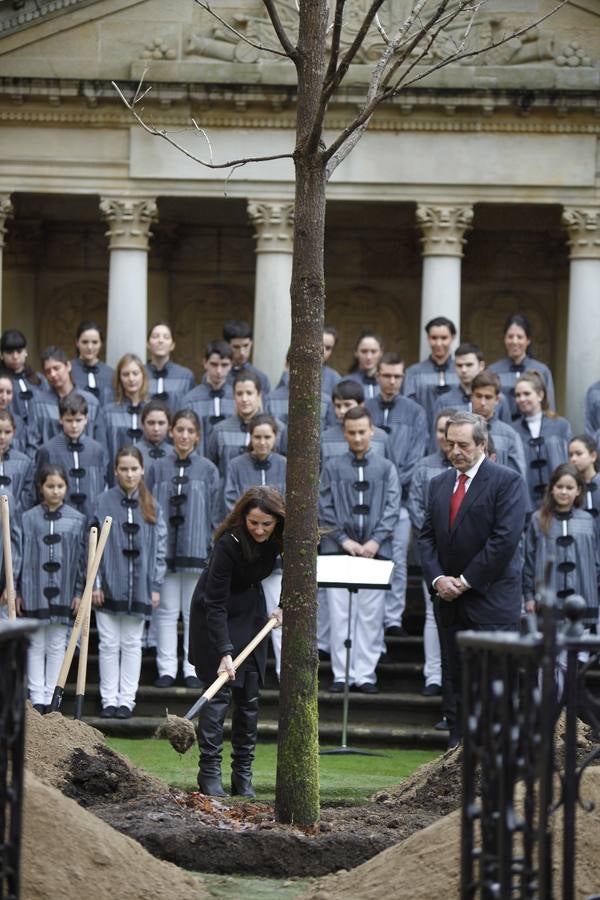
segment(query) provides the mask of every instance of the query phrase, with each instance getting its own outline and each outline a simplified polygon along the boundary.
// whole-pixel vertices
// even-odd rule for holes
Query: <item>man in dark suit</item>
[[[450,675],[457,706],[456,720],[451,723],[449,746],[456,746],[460,739],[461,668],[456,635],[461,630],[518,631],[522,599],[520,540],[525,523],[526,495],[522,478],[515,471],[486,459],[487,427],[482,417],[466,412],[456,412],[446,423],[447,455],[453,467],[434,478],[430,484],[427,512],[418,540],[419,551],[425,579],[439,606],[440,619],[448,641]]]

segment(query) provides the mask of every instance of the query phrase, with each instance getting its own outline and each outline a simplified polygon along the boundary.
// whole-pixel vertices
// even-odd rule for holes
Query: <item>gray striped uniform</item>
[[[227,510],[231,510],[237,501],[249,488],[259,485],[267,485],[276,489],[285,497],[286,463],[285,457],[277,453],[272,453],[263,461],[258,460],[252,453],[248,452],[231,460],[229,465],[225,483],[224,493]]]
[[[451,466],[450,462],[442,451],[438,449],[435,453],[430,454],[419,461],[414,468],[408,498],[406,504],[413,527],[417,533],[421,528],[425,519],[429,493],[429,487],[431,480]]]
[[[267,375],[249,362],[241,366],[232,366],[232,367],[227,377],[227,381],[232,387],[238,374],[245,372],[252,373],[258,377],[261,385],[261,391],[263,402],[265,401],[266,395],[270,392],[271,388],[269,379]]]
[[[14,411],[12,405],[8,409],[14,419],[15,427],[15,433],[11,445],[11,447],[24,453],[27,453],[27,433],[25,420]]]
[[[487,423],[488,431],[491,435],[496,455],[496,462],[511,468],[522,476],[526,481],[527,477],[527,465],[522,441],[512,426],[494,417]]]
[[[600,560],[596,529],[592,517],[581,509],[573,508],[568,515],[553,514],[548,536],[542,532],[538,510],[534,513],[526,533],[523,578],[523,589],[526,600],[534,599],[538,583],[544,583],[547,562],[551,562],[552,586],[557,593],[557,605],[561,609],[568,594],[576,593],[582,595],[586,601],[588,609],[587,620],[589,624],[598,624],[598,583],[600,575]]]
[[[139,491],[135,492],[131,498],[118,486],[100,494],[97,499],[91,524],[101,527],[106,516],[111,516],[113,521],[111,530],[99,571],[99,586],[103,589],[105,597],[102,611],[113,614],[148,616],[152,612],[151,597],[152,591],[159,591],[164,580],[166,569],[166,551],[167,531],[161,509],[157,507],[157,522],[154,524],[144,521],[139,504]]]
[[[85,396],[91,394],[97,398],[101,406],[114,401],[113,381],[114,377],[114,371],[109,365],[100,361],[94,365],[88,365],[76,356],[71,362],[71,377],[76,387],[82,390]]]
[[[216,466],[197,452],[192,453],[187,459],[180,459],[174,451],[152,465],[145,482],[160,507],[167,526],[167,568],[171,571],[189,571],[200,572],[205,565],[213,532],[217,524],[215,517],[219,488],[219,475]]]
[[[541,375],[546,387],[549,408],[553,410],[556,408],[554,386],[551,370],[541,361],[526,356],[522,363],[517,365],[507,356],[488,366],[488,370],[497,374],[500,379],[502,391],[507,400],[512,421],[518,420],[521,415],[517,407],[515,397],[515,385],[520,375],[529,370],[534,369]]]
[[[585,491],[583,498],[583,508],[594,521],[599,542],[600,542],[600,473],[597,473],[590,482],[586,482]]]
[[[348,444],[345,439],[342,423],[337,422],[322,431],[321,438],[321,461],[323,467],[330,458],[336,457],[348,452]],[[388,440],[388,436],[386,432],[375,426],[371,444],[371,450],[376,454],[389,459]]]
[[[442,410],[446,408],[452,408],[458,411],[472,412],[472,404],[471,395],[465,392],[461,385],[459,384],[450,389],[447,393],[438,397],[434,404],[431,425],[430,448],[433,453],[437,446],[435,442],[435,424],[437,417]],[[503,394],[500,394],[497,406],[494,414],[494,418],[508,424],[512,424],[512,419],[509,405]]]
[[[151,398],[165,402],[173,413],[177,412],[182,406],[182,400],[195,386],[195,377],[191,369],[169,361],[160,370],[150,361],[146,366],[149,382],[149,394]]]
[[[16,514],[19,515],[24,511],[29,509],[37,503],[37,496],[34,481],[34,466],[29,456],[11,447],[0,460],[0,493],[13,494]]]
[[[151,467],[167,455],[173,452],[173,446],[167,439],[158,444],[153,444],[144,437],[135,444],[142,454],[144,462],[145,480]]]
[[[227,383],[221,388],[215,389],[207,382],[203,382],[185,395],[180,408],[185,409],[190,408],[195,412],[201,423],[202,433],[201,452],[206,455],[209,438],[214,428],[217,424],[235,413],[235,405],[233,397],[233,390],[231,384]]]
[[[77,441],[72,441],[62,432],[38,450],[35,461],[36,473],[45,464],[60,464],[65,468],[68,478],[67,502],[89,519],[98,494],[105,490],[108,461],[108,453],[102,445],[83,434]]]
[[[39,504],[22,515],[22,549],[24,562],[19,581],[19,591],[27,616],[56,624],[69,624],[72,618],[71,604],[74,597],[81,597],[84,587],[87,555],[86,546],[86,518],[67,504],[62,505],[58,511],[50,512],[44,504]]]
[[[459,380],[454,369],[454,360],[450,358],[442,365],[435,364],[431,356],[424,360],[410,366],[406,371],[402,392],[404,396],[415,401],[425,409],[428,424],[433,421],[433,409],[438,399],[443,398],[449,393],[451,389],[459,384]]]
[[[21,418],[27,426],[31,409],[31,405],[34,398],[41,391],[48,388],[44,378],[41,378],[41,383],[37,385],[32,384],[24,375],[24,373],[18,374],[6,369],[6,375],[11,378],[13,385],[13,400],[11,406],[12,411]]]
[[[363,371],[356,369],[343,378],[352,380],[360,384],[363,388],[365,401],[366,401],[376,398],[380,392],[379,384],[375,376],[366,375]]]
[[[27,425],[27,440],[28,454],[33,457],[39,448],[62,431],[59,419],[59,398],[55,391],[51,390],[38,391],[29,405],[30,413]],[[85,398],[88,408],[88,422],[84,433],[101,443],[104,443],[104,429],[98,400],[90,393],[79,394]],[[80,393],[73,390],[71,394]]]
[[[319,509],[319,521],[324,530],[321,542],[321,553],[342,553],[341,543],[349,538],[362,544],[372,539],[379,543],[378,557],[388,558],[392,557],[392,536],[400,511],[400,490],[396,468],[392,462],[384,458],[371,448],[363,459],[357,459],[351,452],[329,459],[324,466],[321,479]]]
[[[421,406],[415,402],[398,395],[390,402],[385,401],[380,397],[366,402],[365,406],[372,416],[373,424],[388,434],[388,457],[395,463],[398,472],[403,499],[407,498],[414,467],[425,454],[428,436],[427,416]]]
[[[572,435],[570,424],[566,419],[559,417],[553,418],[543,415],[540,437],[536,439],[531,437],[530,431],[525,419],[521,418],[515,421],[512,426],[521,439],[524,450],[527,469],[527,482],[532,508],[537,509],[542,501],[545,489],[555,468],[560,464],[568,462],[568,448]]]
[[[288,424],[289,412],[289,387],[286,385],[280,385],[269,394],[264,405],[267,413],[275,417],[285,424]],[[321,427],[324,425],[330,401],[330,397],[326,394],[321,392],[320,413]]]
[[[123,446],[139,444],[143,438],[143,433],[141,421],[141,415],[144,404],[140,403],[134,405],[126,401],[122,403],[109,403],[102,410],[102,416],[105,435],[105,444],[108,450],[109,466],[107,475],[109,484],[114,487],[115,481],[115,475],[114,471],[117,453]]]

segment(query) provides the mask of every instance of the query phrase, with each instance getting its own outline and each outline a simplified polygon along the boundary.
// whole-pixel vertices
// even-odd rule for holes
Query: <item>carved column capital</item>
[[[600,259],[600,208],[579,208],[565,207],[562,214],[562,224],[568,233],[568,243],[571,259]]]
[[[152,223],[158,219],[157,205],[154,199],[134,199],[114,197],[103,197],[100,202],[100,210],[109,227],[106,235],[109,239],[109,249],[131,249],[148,251],[149,246],[150,230]]]
[[[451,256],[462,257],[465,243],[465,234],[472,227],[473,213],[473,206],[429,205],[418,204],[416,212],[417,224],[421,232],[422,251],[424,256]]]
[[[0,194],[0,251],[3,249],[5,241],[5,236],[7,231],[6,224],[6,220],[12,216],[14,211],[13,205],[9,194]]]
[[[256,253],[269,252],[293,253],[293,243],[294,204],[288,201],[249,201],[247,209],[249,217],[255,229]]]

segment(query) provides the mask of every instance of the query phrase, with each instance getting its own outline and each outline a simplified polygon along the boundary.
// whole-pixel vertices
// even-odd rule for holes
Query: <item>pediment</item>
[[[269,53],[268,47],[278,47],[261,0],[220,0],[217,12],[237,29],[233,34],[192,0],[0,0],[0,76],[9,78],[103,80],[138,80],[146,68],[153,82],[181,83],[292,84],[296,75],[289,60]],[[583,87],[596,82],[600,66],[600,0],[570,0],[554,17],[486,54],[453,66],[454,71],[476,68],[489,76],[490,87]],[[556,0],[488,0],[472,33],[472,40],[482,47],[555,6]],[[368,79],[369,68],[378,58],[384,46],[378,30],[372,28],[353,68],[356,81]],[[435,43],[429,58],[435,64],[455,45],[465,24],[457,19],[455,27]],[[371,0],[348,0],[346,42],[351,40],[363,11]],[[381,20],[388,26],[395,16],[398,22],[411,9],[413,0],[388,0]],[[293,35],[297,22],[296,0],[277,0],[277,7],[284,24]],[[450,79],[468,88],[469,80],[458,75]]]

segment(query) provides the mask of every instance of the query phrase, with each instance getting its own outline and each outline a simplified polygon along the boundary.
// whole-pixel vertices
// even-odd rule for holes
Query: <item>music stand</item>
[[[343,702],[342,736],[340,747],[329,750],[321,750],[319,755],[352,755],[383,756],[384,754],[348,747],[347,740],[349,701],[349,676],[352,641],[351,635],[353,595],[361,589],[375,589],[388,590],[391,585],[391,580],[394,564],[392,560],[380,560],[344,555],[325,555],[317,557],[317,582],[319,587],[337,587],[346,588],[348,592],[348,629],[346,639],[344,643],[346,650]]]

